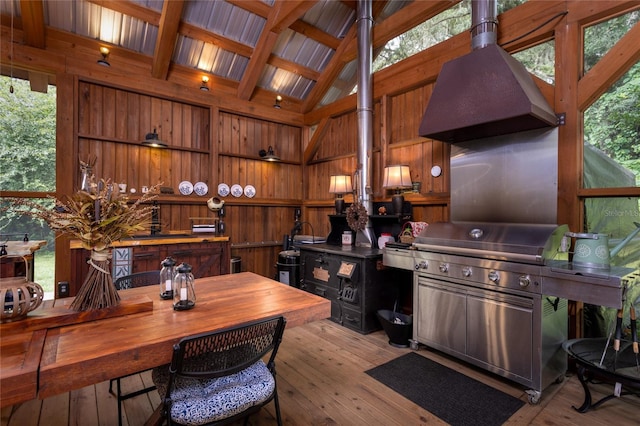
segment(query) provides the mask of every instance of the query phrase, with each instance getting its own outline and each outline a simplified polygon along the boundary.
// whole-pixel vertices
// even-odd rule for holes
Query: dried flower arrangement
[[[126,194],[119,193],[117,185],[103,179],[97,182],[92,175],[88,183],[89,191],[81,190],[63,200],[47,197],[55,201],[55,208],[46,210],[40,205],[25,199],[11,199],[15,212],[44,220],[52,230],[67,234],[79,240],[84,248],[91,251],[90,268],[88,275],[70,307],[74,310],[81,311],[110,307],[119,304],[120,298],[113,284],[109,267],[110,249],[113,243],[147,229],[154,206],[145,204],[157,197],[160,184],[150,187],[149,191],[131,204]]]

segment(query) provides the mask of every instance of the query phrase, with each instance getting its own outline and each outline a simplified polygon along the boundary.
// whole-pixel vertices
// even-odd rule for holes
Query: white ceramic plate
[[[190,195],[193,191],[193,185],[191,182],[187,181],[184,181],[180,182],[179,187],[178,187],[181,194],[186,195]]]
[[[229,195],[230,191],[230,190],[229,186],[225,183],[222,183],[218,185],[218,195],[222,196],[220,197],[225,197]]]
[[[244,188],[244,195],[249,198],[253,198],[256,194],[256,190],[255,190],[254,186],[250,185],[246,185]]]
[[[208,192],[208,185],[203,182],[198,182],[193,186],[194,191],[197,195],[202,196],[206,195]]]
[[[238,184],[234,184],[231,188],[231,193],[234,197],[238,197],[242,196],[243,192],[243,188],[239,185]]]

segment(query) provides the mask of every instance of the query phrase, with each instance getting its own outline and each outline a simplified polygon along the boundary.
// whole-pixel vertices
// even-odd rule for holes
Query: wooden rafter
[[[41,1],[35,1],[21,0],[20,4],[23,32],[24,30],[25,43],[29,46],[39,48],[45,48],[45,30],[43,5]]]
[[[274,5],[248,64],[247,68],[239,85],[238,92],[238,98],[245,100],[250,99],[257,84],[257,82],[271,53],[279,35],[283,30],[287,28],[308,10],[316,4],[316,1],[294,2],[283,0],[278,0]]]
[[[636,63],[640,60],[640,29],[640,23],[636,23],[607,53],[578,83],[578,107],[580,111],[583,111],[608,90],[612,83],[616,81],[620,78]]]
[[[160,79],[166,79],[176,43],[180,21],[184,4],[183,0],[164,1],[153,59],[152,68],[152,77]]]

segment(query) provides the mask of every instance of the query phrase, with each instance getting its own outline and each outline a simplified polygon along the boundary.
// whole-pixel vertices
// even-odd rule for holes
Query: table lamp
[[[344,203],[343,194],[352,192],[351,176],[347,175],[333,175],[331,176],[329,192],[336,194],[335,203],[336,214],[341,214],[344,210]]]
[[[385,167],[384,173],[383,188],[392,189],[395,191],[392,199],[392,205],[394,214],[402,214],[404,199],[400,189],[412,187],[409,167],[406,165],[393,165]]]

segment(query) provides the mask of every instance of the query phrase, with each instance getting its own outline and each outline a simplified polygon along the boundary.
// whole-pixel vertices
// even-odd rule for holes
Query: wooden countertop
[[[154,308],[148,311],[61,326],[57,322],[52,328],[14,333],[6,340],[3,332],[0,370],[2,389],[2,406],[32,399],[36,393],[41,399],[128,374],[144,370],[170,362],[172,345],[185,336],[224,328],[277,315],[285,315],[288,328],[329,317],[331,308],[329,300],[250,272],[203,278],[195,280],[196,306],[189,311],[174,311],[171,301],[160,300],[155,286],[137,288],[124,291],[129,297],[150,297]],[[69,304],[69,298],[56,300],[55,304]],[[43,331],[47,335],[42,345]]]
[[[21,256],[30,255],[34,252],[38,250],[42,247],[46,245],[46,240],[31,240],[26,242],[22,241],[8,241],[3,244],[6,244],[7,256]]]
[[[166,234],[159,236],[144,236],[136,237],[136,236],[118,241],[112,244],[113,247],[125,247],[142,246],[155,245],[178,244],[191,243],[214,242],[225,242],[229,241],[229,236],[216,236],[208,234],[183,234]],[[83,248],[79,240],[72,240],[70,243],[70,249],[79,249]]]

